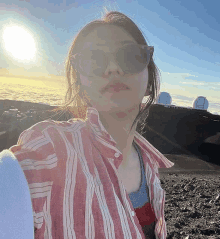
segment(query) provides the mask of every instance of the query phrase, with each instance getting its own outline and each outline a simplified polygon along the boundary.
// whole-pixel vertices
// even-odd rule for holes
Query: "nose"
[[[117,63],[113,62],[114,61],[109,61],[108,65],[104,73],[104,77],[108,77],[113,75],[122,76],[124,75],[124,73]]]

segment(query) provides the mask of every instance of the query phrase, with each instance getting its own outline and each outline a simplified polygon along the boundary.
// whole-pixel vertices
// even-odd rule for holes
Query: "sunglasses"
[[[138,44],[130,43],[123,46],[116,50],[116,52],[111,53],[107,53],[100,49],[92,50],[85,49],[79,53],[74,54],[71,58],[71,64],[75,69],[75,70],[83,75],[90,76],[97,76],[101,77],[105,72],[109,62],[109,55],[113,56],[115,60],[119,66],[125,74],[136,74],[142,72],[148,65],[153,54],[154,50],[153,46],[142,45]]]

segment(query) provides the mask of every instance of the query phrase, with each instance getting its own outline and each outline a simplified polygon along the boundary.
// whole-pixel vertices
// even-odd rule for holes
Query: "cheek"
[[[137,78],[139,85],[139,87],[142,89],[140,90],[146,91],[146,90],[148,83],[148,70],[144,70],[144,71],[138,74]]]
[[[91,83],[92,81],[88,79],[89,78],[80,74],[80,77],[82,85],[89,87],[91,87]]]

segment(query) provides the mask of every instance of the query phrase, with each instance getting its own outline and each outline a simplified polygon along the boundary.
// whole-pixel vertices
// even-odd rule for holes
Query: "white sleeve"
[[[30,193],[27,181],[22,169],[13,153],[8,150],[3,150],[0,154],[0,239],[34,239],[34,227],[32,205],[31,200]]]

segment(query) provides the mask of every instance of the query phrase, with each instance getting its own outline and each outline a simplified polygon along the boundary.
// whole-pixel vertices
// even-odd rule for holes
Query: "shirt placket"
[[[126,195],[127,193],[125,188],[122,182],[121,181],[121,180],[117,180],[119,181],[119,185],[122,198],[126,214],[134,224],[134,216],[136,215],[135,210],[134,212],[130,206],[129,201],[127,199]],[[117,161],[120,156],[122,157],[120,153],[118,152],[117,151],[114,155]],[[120,178],[119,177],[118,172],[116,172],[118,179]]]

